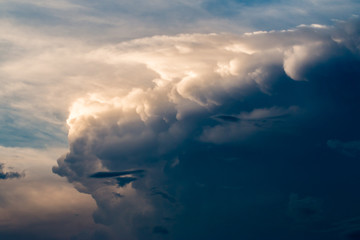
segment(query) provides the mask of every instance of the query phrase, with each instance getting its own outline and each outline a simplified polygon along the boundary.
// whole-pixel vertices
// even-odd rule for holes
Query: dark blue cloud
[[[329,147],[340,153],[341,153],[349,157],[359,158],[360,156],[360,141],[342,142],[338,140],[328,140],[327,143],[328,147]]]
[[[132,182],[137,180],[137,178],[131,177],[119,177],[121,178],[116,178],[117,182],[119,187],[123,187],[128,184]]]
[[[165,235],[169,233],[167,229],[161,226],[155,226],[153,229],[153,233],[158,234],[165,234]]]
[[[219,115],[221,116],[217,116],[213,117],[224,121],[234,122],[238,122],[240,119],[238,117],[225,115]]]
[[[23,173],[15,172],[9,171],[11,172],[4,172],[4,164],[0,163],[0,180],[11,179],[17,178],[21,178],[25,176],[25,174]]]
[[[146,172],[143,170],[127,170],[129,171],[112,172],[98,172],[93,174],[88,177],[93,178],[108,178],[120,176],[126,175],[139,174]]]

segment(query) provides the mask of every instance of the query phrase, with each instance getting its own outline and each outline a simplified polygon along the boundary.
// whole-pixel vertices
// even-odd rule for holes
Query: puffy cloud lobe
[[[127,91],[122,90],[106,89],[77,100],[73,105],[68,119],[70,152],[58,160],[58,166],[53,168],[54,172],[69,179],[79,191],[91,194],[99,206],[93,217],[96,222],[108,225],[123,235],[125,239],[155,239],[162,235],[170,235],[174,239],[181,239],[181,228],[189,228],[189,217],[205,223],[196,230],[194,238],[204,232],[203,226],[217,224],[216,218],[224,217],[232,211],[239,215],[241,207],[231,200],[239,197],[238,193],[223,191],[240,189],[237,168],[229,169],[218,162],[228,159],[231,164],[242,156],[237,149],[244,144],[268,141],[267,145],[275,147],[282,137],[295,132],[296,126],[305,126],[295,120],[300,116],[306,122],[308,116],[314,116],[322,106],[308,104],[308,96],[314,97],[312,89],[299,93],[297,89],[303,89],[303,84],[291,80],[309,80],[314,88],[323,84],[339,84],[333,79],[319,81],[316,75],[321,67],[332,61],[342,61],[346,58],[355,59],[348,62],[353,66],[357,64],[359,45],[354,39],[358,36],[356,31],[351,31],[348,35],[340,34],[346,26],[354,26],[358,20],[335,27],[302,26],[293,30],[236,36],[225,34],[193,34],[173,36],[159,36],[126,42],[93,51],[87,57],[92,60],[119,67],[136,65],[135,69],[152,72],[149,77]],[[296,204],[311,201],[292,198],[291,205],[295,215],[304,214]],[[201,215],[220,204],[213,214],[215,220]],[[233,234],[236,228],[229,217],[230,230],[227,236]],[[331,68],[329,73],[323,71],[324,76],[329,76],[334,72]],[[143,177],[135,178],[139,171],[143,171]],[[201,199],[205,199],[205,205],[201,205]],[[229,210],[219,203],[230,206]],[[130,79],[137,79],[133,74]]]

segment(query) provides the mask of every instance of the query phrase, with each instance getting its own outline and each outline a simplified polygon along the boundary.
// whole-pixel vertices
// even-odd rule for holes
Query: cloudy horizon
[[[358,107],[360,100],[360,2],[349,0],[263,1],[211,0],[141,1],[35,1],[0,1],[0,51],[1,100],[0,117],[0,238],[5,240],[18,239],[52,239],[56,240],[105,239],[114,240],[189,239],[267,239],[354,240],[360,237],[360,195],[358,191],[360,159],[360,113]]]

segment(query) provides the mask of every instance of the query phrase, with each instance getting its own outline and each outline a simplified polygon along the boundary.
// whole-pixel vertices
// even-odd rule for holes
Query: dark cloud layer
[[[360,215],[358,183],[359,161],[344,162],[341,154],[332,154],[334,149],[353,155],[360,137],[358,104],[360,100],[360,27],[359,18],[331,26],[302,26],[288,31],[253,33],[242,36],[216,35],[194,35],[164,36],[136,40],[93,52],[92,57],[106,57],[110,64],[121,64],[125,61],[133,61],[154,72],[158,77],[148,79],[154,84],[150,87],[139,87],[112,97],[107,96],[106,90],[97,97],[79,100],[74,106],[68,120],[70,152],[59,160],[53,171],[68,178],[79,191],[91,194],[98,206],[93,220],[109,227],[109,236],[122,239],[305,239],[313,240],[324,239],[334,240],[343,235],[347,239],[356,239],[357,229],[348,234],[349,228],[333,228],[332,224],[338,220]],[[116,184],[106,184],[98,179],[114,180]],[[143,177],[134,177],[143,172]]]

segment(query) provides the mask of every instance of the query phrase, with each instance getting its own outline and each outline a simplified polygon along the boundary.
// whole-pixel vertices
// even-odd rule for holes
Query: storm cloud
[[[109,240],[196,239],[289,240],[346,240],[359,238],[360,216],[359,168],[360,114],[358,109],[360,86],[360,32],[359,23],[360,2],[356,0],[270,0],[175,0],[171,1],[79,0],[0,0],[0,163],[0,239]]]
[[[356,173],[352,172],[336,185],[332,177],[335,173],[325,165],[326,158],[333,159],[326,146],[340,145],[327,139],[353,139],[358,136],[360,115],[354,103],[359,102],[360,72],[359,18],[329,26],[316,25],[301,25],[296,28],[282,31],[254,32],[242,35],[222,34],[184,34],[173,36],[157,36],[133,40],[93,50],[86,57],[93,61],[119,68],[126,67],[145,74],[139,80],[136,75],[130,75],[128,80],[134,83],[131,88],[108,87],[79,98],[72,106],[68,120],[70,149],[66,155],[58,159],[58,166],[53,168],[53,172],[66,177],[81,192],[91,194],[99,207],[94,214],[95,222],[109,226],[113,234],[120,234],[125,239],[157,239],[164,236],[174,239],[215,239],[264,238],[253,226],[261,225],[265,233],[271,229],[274,237],[281,236],[298,240],[296,232],[279,227],[289,216],[298,221],[313,220],[328,213],[312,198],[299,199],[293,192],[320,195],[320,199],[336,195],[337,190],[342,189],[342,196],[352,196],[354,200],[360,198],[359,194],[354,194],[349,183]],[[326,181],[335,187],[324,197],[321,189]],[[330,202],[342,207],[344,198],[334,197]],[[112,178],[118,184],[110,184],[98,180]],[[252,226],[243,231],[238,228],[239,224],[244,227]],[[140,179],[132,176],[144,172]],[[317,239],[309,233],[307,239]],[[185,235],[191,230],[192,237]],[[322,180],[318,175],[322,170]],[[304,186],[312,186],[305,191]],[[272,219],[268,216],[279,216]]]

